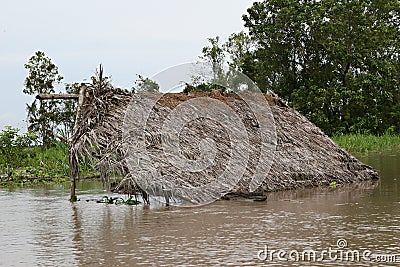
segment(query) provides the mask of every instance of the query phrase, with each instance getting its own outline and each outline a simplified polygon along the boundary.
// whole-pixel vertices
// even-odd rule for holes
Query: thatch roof
[[[255,193],[262,194],[267,192],[325,185],[335,182],[339,184],[356,182],[378,178],[377,173],[370,167],[362,163],[336,144],[317,127],[296,111],[288,106],[276,96],[264,95],[270,106],[276,129],[276,148],[270,170],[265,176],[259,188],[254,192],[249,191],[249,178],[253,174],[255,166],[264,160],[259,158],[260,153],[259,136],[260,128],[254,122],[254,114],[248,109],[243,101],[236,94],[208,92],[196,92],[188,95],[181,93],[171,93],[162,95],[153,109],[147,123],[145,142],[148,155],[156,164],[158,173],[176,179],[177,183],[183,179],[194,187],[205,182],[204,176],[217,177],[224,169],[224,165],[229,159],[230,139],[218,123],[206,119],[194,121],[180,136],[179,142],[184,158],[195,159],[200,155],[199,144],[204,137],[213,138],[218,151],[215,156],[214,163],[208,169],[193,173],[177,171],[164,155],[160,135],[160,126],[174,108],[185,101],[199,97],[207,97],[216,99],[225,103],[237,112],[242,120],[249,137],[248,147],[250,151],[246,169],[241,179],[229,193],[245,196],[250,196]],[[91,158],[106,179],[111,171],[119,171],[126,179],[135,180],[137,176],[126,164],[126,150],[123,145],[123,124],[126,111],[131,101],[133,94],[121,89],[104,86],[97,87],[88,85],[80,116],[78,120],[78,127],[72,139],[70,148],[72,160],[82,156]],[[147,191],[151,188],[142,188]],[[77,164],[72,164],[75,169]]]

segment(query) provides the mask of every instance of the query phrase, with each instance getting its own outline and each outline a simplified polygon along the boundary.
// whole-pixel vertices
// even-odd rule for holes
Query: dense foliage
[[[133,86],[131,90],[134,92],[159,92],[160,87],[159,86],[156,82],[147,77],[143,77],[142,75],[136,75],[138,76],[134,86]]]
[[[37,145],[37,136],[31,132],[24,133],[20,133],[18,129],[8,126],[0,132],[0,186],[19,185],[26,185],[52,181],[66,181],[70,173],[70,169],[68,161],[68,146],[65,142],[56,141],[53,146],[46,148]],[[88,162],[81,162],[80,167],[80,172],[82,176],[98,175]]]
[[[400,133],[400,67],[399,63],[400,41],[400,2],[396,0],[347,0],[343,1],[331,0],[320,1],[316,0],[305,1],[293,0],[266,0],[262,2],[255,2],[243,17],[251,39],[255,42],[256,48],[248,54],[241,66],[242,70],[254,80],[263,90],[272,89],[329,134],[336,133],[346,133],[365,132],[379,134],[388,131]]]
[[[29,73],[25,80],[25,88],[23,89],[23,93],[35,96],[41,93],[55,93],[55,84],[59,83],[63,78],[58,71],[58,67],[46,56],[44,52],[38,51],[29,59],[25,66]],[[32,104],[27,105],[28,116],[27,120],[28,124],[28,129],[34,132],[38,135],[40,142],[45,146],[49,146],[52,142],[54,138],[53,133],[58,124],[58,116],[57,107],[59,103],[56,101],[44,101],[34,100]]]
[[[18,129],[8,126],[4,130],[0,132],[0,170],[3,170],[3,174],[6,170],[8,171],[15,167],[22,166],[32,155],[29,150],[29,146],[30,147],[36,143],[37,136],[30,132],[20,134]]]
[[[37,134],[40,144],[47,147],[55,144],[54,132],[59,131],[67,138],[71,136],[74,123],[76,107],[77,104],[75,100],[65,100],[61,101],[53,100],[48,100],[42,101],[35,99],[31,104],[27,104],[27,115],[28,129]],[[34,97],[39,94],[47,94],[56,93],[55,86],[61,82],[63,78],[59,73],[58,68],[44,52],[38,51],[28,60],[24,67],[28,70],[28,75],[25,79],[25,86],[23,92]],[[78,83],[65,84],[65,89],[66,93],[78,93],[80,84]]]

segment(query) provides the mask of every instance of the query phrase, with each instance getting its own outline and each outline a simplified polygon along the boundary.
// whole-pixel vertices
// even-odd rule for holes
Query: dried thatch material
[[[332,182],[343,183],[359,182],[367,180],[379,178],[377,172],[370,167],[362,163],[335,143],[316,126],[299,113],[290,107],[276,105],[271,107],[275,119],[277,130],[278,142],[275,159],[270,172],[261,187],[265,192],[308,187],[323,185],[327,185]]]
[[[300,114],[283,103],[279,98],[268,95],[264,95],[270,105],[276,126],[277,140],[276,153],[270,170],[256,193],[263,194],[267,192],[326,185],[334,181],[339,184],[356,182],[378,178],[377,173],[370,167],[362,163],[337,145],[317,127]],[[127,178],[135,180],[135,173],[130,172],[124,160],[126,153],[122,144],[122,129],[125,112],[133,95],[124,90],[107,86],[96,87],[88,85],[76,131],[71,142],[70,151],[70,157],[71,167],[77,171],[78,156],[87,157],[97,163],[95,167],[102,172],[103,178],[107,180],[110,171],[117,171]],[[157,163],[160,173],[173,176],[178,173],[162,153],[162,145],[160,135],[160,125],[174,108],[188,99],[199,97],[210,97],[224,102],[236,111],[242,119],[249,136],[249,143],[250,155],[245,173],[237,185],[230,193],[249,197],[255,193],[249,191],[249,179],[258,160],[259,152],[259,129],[254,120],[254,116],[236,94],[196,92],[189,95],[182,93],[164,94],[153,109],[148,121],[146,136],[146,147],[151,159]],[[189,159],[199,158],[200,152],[198,144],[205,137],[213,138],[218,149],[214,164],[205,171],[196,173],[187,173],[178,179],[186,179],[194,186],[204,183],[203,179],[205,172],[209,175],[217,177],[224,169],[224,164],[229,158],[230,141],[221,126],[211,120],[204,119],[195,121],[181,132],[180,144],[183,155]]]
[[[77,128],[72,138],[70,148],[70,156],[73,162],[78,162],[78,156],[86,157],[96,164],[96,168],[101,171],[102,178],[107,180],[108,176],[111,171],[118,171],[123,173],[124,168],[123,164],[121,147],[123,118],[127,107],[131,99],[131,94],[124,90],[116,88],[88,85],[85,90],[84,100],[81,107],[81,111],[77,123]]]

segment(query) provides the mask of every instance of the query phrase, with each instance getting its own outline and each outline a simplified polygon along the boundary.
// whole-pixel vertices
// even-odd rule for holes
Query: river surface
[[[68,203],[69,191],[68,185],[56,185],[31,188],[0,189],[0,266],[400,266],[400,154],[375,155],[358,157],[377,169],[382,177],[379,183],[364,183],[355,185],[283,192],[270,194],[264,203],[244,200],[219,201],[206,206],[190,208],[163,207],[159,205],[145,206],[108,205],[86,200],[98,199],[106,194],[99,183],[87,182],[78,184],[79,203]]]

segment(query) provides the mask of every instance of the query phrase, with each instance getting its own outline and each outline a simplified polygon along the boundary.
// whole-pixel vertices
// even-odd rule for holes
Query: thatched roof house
[[[157,172],[179,180],[184,179],[193,186],[197,185],[205,175],[217,178],[229,157],[230,141],[228,136],[220,129],[221,125],[210,120],[204,120],[193,123],[179,138],[183,156],[189,159],[195,159],[200,155],[199,144],[202,138],[206,137],[214,139],[217,149],[213,164],[208,169],[193,173],[179,172],[168,161],[162,153],[162,141],[159,135],[160,128],[158,125],[164,121],[174,108],[185,101],[199,97],[208,97],[226,103],[238,113],[249,136],[249,156],[243,176],[228,193],[249,196],[274,191],[328,185],[333,181],[339,184],[356,182],[378,178],[377,173],[370,167],[362,163],[336,144],[317,127],[296,111],[288,106],[276,96],[264,95],[269,104],[275,122],[276,136],[276,144],[273,160],[270,164],[269,173],[265,174],[262,181],[253,193],[249,188],[249,180],[256,165],[262,163],[263,159],[259,159],[260,147],[257,143],[260,129],[253,119],[254,115],[244,107],[244,104],[237,95],[225,93],[211,92],[196,92],[188,95],[183,93],[171,93],[160,96],[149,118],[145,140],[147,152],[152,160],[157,163]],[[76,173],[78,157],[83,156],[92,158],[106,180],[112,171],[119,171],[128,180],[136,181],[137,175],[126,164],[127,152],[123,144],[123,125],[126,111],[132,99],[132,94],[124,90],[107,86],[100,86],[86,85],[81,111],[78,118],[76,131],[70,145],[70,162]],[[150,187],[141,189],[151,191]]]

